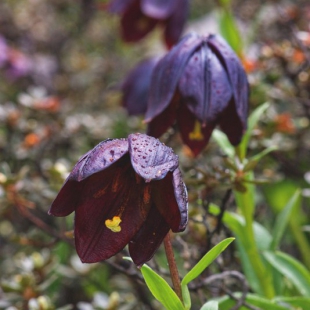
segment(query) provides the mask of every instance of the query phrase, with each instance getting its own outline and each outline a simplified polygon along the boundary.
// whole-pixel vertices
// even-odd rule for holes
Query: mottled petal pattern
[[[246,127],[248,112],[249,87],[246,74],[240,61],[238,57],[227,43],[221,37],[214,35],[210,35],[208,38],[208,42],[210,46],[217,55],[224,65],[227,71],[229,80],[231,84],[234,98],[236,105],[236,110],[239,117],[245,129]]]
[[[173,153],[172,149],[159,142],[159,140],[149,136],[141,134],[131,134],[128,138],[129,146],[129,150],[131,157],[131,162],[133,167],[137,174],[146,180],[146,182],[150,182],[152,180],[158,180],[162,179],[166,176],[168,172],[176,169],[178,165],[178,157]]]
[[[97,145],[94,149],[85,154],[77,163],[50,208],[49,213],[56,216],[66,216],[75,210],[75,224],[74,229],[76,250],[83,263],[92,263],[107,259],[119,252],[129,243],[134,262],[140,266],[152,257],[165,236],[171,228],[174,232],[183,231],[187,222],[187,202],[186,189],[178,169],[178,158],[169,147],[165,146],[156,139],[143,134],[132,134],[126,139],[106,140]]]
[[[154,70],[152,76],[150,93],[147,112],[146,113],[146,122],[150,122],[155,117],[164,111],[170,103],[176,90],[179,80],[188,61],[192,54],[199,45],[201,41],[200,36],[193,34],[189,34],[182,39],[168,54],[159,61]]]

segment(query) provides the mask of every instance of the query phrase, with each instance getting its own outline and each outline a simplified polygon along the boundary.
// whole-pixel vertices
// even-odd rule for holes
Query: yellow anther
[[[105,221],[105,223],[106,227],[112,231],[113,232],[120,232],[121,230],[120,224],[122,221],[120,217],[118,216],[114,216],[112,220],[109,220],[109,219]]]
[[[189,133],[189,139],[192,140],[200,141],[204,139],[204,137],[201,131],[201,125],[199,121],[197,120],[195,120],[194,128],[192,132]]]

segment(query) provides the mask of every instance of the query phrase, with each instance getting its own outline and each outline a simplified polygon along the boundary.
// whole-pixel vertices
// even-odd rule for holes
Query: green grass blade
[[[181,283],[182,285],[186,285],[200,275],[226,248],[235,238],[227,238],[222,241],[211,249],[208,253],[206,253],[200,261],[186,274]]]

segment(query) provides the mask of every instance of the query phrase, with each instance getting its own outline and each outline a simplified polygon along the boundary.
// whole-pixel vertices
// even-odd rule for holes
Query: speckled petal
[[[192,34],[187,34],[177,45],[173,47],[171,51],[159,61],[154,70],[152,76],[150,93],[146,115],[146,122],[149,122],[166,109],[171,102],[176,90],[179,80],[188,61],[194,51],[201,44],[201,39],[198,35]]]
[[[129,243],[129,249],[130,255],[134,262],[138,267],[142,266],[142,265],[153,257],[155,252],[158,248],[162,242],[164,238],[169,231],[169,226],[155,206],[152,206],[148,216],[146,220],[142,226],[139,231]]]
[[[83,194],[80,199],[75,218],[75,241],[77,253],[83,262],[92,263],[107,259],[122,250],[125,246],[136,234],[147,217],[150,207],[150,201],[147,186],[150,185],[136,179],[136,175],[131,166],[130,160],[128,154],[117,162],[105,170],[95,174],[84,180]],[[105,225],[107,220],[111,220],[115,217],[119,217],[120,221],[120,232],[114,232]]]
[[[200,49],[193,54],[186,67],[179,83],[179,89],[182,96],[183,100],[187,105],[190,110],[202,124],[216,122],[221,112],[227,107],[228,103],[232,96],[231,86],[228,80],[226,71],[214,53],[208,48],[207,44],[203,44]]]
[[[227,43],[219,36],[214,35],[210,35],[207,40],[209,45],[214,52],[219,58],[225,67],[227,71],[229,80],[231,84],[235,103],[235,107],[238,115],[242,123],[244,128],[246,128],[248,112],[249,87],[246,74],[244,69],[238,57]]]
[[[181,175],[179,169],[176,169],[173,173],[169,172],[163,180],[157,181],[151,181],[151,192],[152,200],[172,231],[177,232],[182,231],[185,229],[187,222],[187,194],[185,186],[181,178]]]
[[[79,181],[83,180],[93,174],[103,170],[107,168],[115,162],[117,161],[128,152],[128,143],[127,139],[116,139],[112,140],[110,139],[102,142],[95,146],[94,149],[89,152],[87,158],[83,162],[83,164],[79,166],[79,171],[76,180]]]
[[[159,180],[165,177],[168,172],[175,170],[178,166],[178,157],[174,154],[172,149],[162,144],[159,140],[149,136],[142,134],[132,134],[128,136],[129,147],[129,151],[132,165],[137,174],[143,178],[146,182],[150,182],[152,180]]]
[[[150,17],[161,20],[167,19],[173,12],[175,9],[176,11],[178,4],[179,6],[178,0],[141,0],[141,9],[144,14]]]

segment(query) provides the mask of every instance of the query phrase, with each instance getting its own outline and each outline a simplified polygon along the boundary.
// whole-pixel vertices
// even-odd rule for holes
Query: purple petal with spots
[[[173,180],[174,194],[179,208],[181,219],[179,226],[178,231],[183,231],[185,228],[187,224],[188,220],[188,196],[186,187],[183,181],[181,173],[178,167],[173,173]]]
[[[179,80],[188,61],[191,56],[201,43],[202,38],[195,34],[188,34],[175,46],[172,49],[168,54],[159,61],[154,70],[152,76],[150,94],[149,96],[148,107],[146,114],[146,122],[148,122],[165,110],[170,103],[176,90]]]
[[[179,6],[178,0],[141,0],[141,9],[144,14],[155,19],[163,20],[168,18],[173,12],[175,9],[176,11],[178,4]]]
[[[129,147],[129,151],[131,158],[131,162],[133,167],[137,174],[144,178],[148,182],[152,180],[159,180],[164,178],[169,171],[175,170],[178,166],[178,157],[174,154],[172,149],[159,142],[159,140],[149,136],[142,134],[131,134],[128,138]]]
[[[242,65],[238,57],[224,39],[219,36],[214,35],[210,35],[207,40],[210,47],[219,58],[225,67],[227,71],[228,77],[232,87],[235,104],[235,107],[244,127],[246,128],[247,119],[248,111],[248,106],[249,88],[246,74]]]
[[[87,158],[83,162],[79,169],[79,172],[76,180],[80,181],[88,177],[93,174],[103,170],[107,168],[111,165],[118,160],[128,152],[128,143],[127,139],[117,139],[113,140],[106,140],[100,143],[88,154]]]

